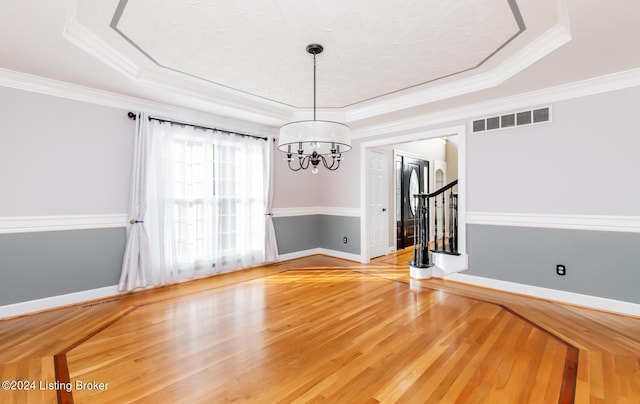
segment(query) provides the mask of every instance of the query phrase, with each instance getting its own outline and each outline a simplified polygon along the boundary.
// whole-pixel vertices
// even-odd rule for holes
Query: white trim
[[[587,295],[564,291],[529,285],[463,274],[456,273],[446,277],[446,279],[508,292],[579,306],[611,312],[640,317],[640,304],[633,303],[610,299]]]
[[[571,40],[571,34],[567,26],[560,23],[552,27],[544,33],[521,49],[494,69],[452,82],[435,86],[403,96],[396,97],[392,99],[368,104],[364,106],[356,105],[346,109],[346,115],[349,122],[373,117],[385,113],[389,113],[454,97],[472,92],[497,86],[559,48]]]
[[[558,86],[519,94],[513,96],[491,100],[471,105],[439,111],[432,113],[353,130],[351,134],[352,139],[359,139],[391,133],[398,133],[413,130],[420,127],[451,123],[462,120],[466,121],[476,118],[480,118],[501,113],[505,111],[524,109],[535,109],[539,106],[545,106],[555,102],[640,86],[640,68],[629,70]]]
[[[200,105],[200,109],[182,107],[175,103],[172,104],[147,100],[79,85],[20,72],[0,68],[0,86],[52,96],[114,108],[123,109],[143,110],[162,118],[190,121],[197,124],[232,129],[239,131],[251,132],[257,135],[274,136],[277,132],[272,126],[278,126],[289,119],[287,114],[272,116],[255,112],[251,113],[244,109],[236,111],[231,117],[214,114],[210,103]]]
[[[557,10],[557,22],[545,32],[541,33],[491,70],[481,69],[478,74],[452,82],[423,89],[406,95],[371,103],[359,102],[350,107],[343,108],[349,121],[355,121],[420,105],[496,86],[502,83],[559,48],[571,40],[571,33],[569,29],[565,0],[561,0]],[[77,17],[77,0],[69,8],[63,33],[65,38],[96,58],[143,85],[171,90],[178,94],[186,94],[190,100],[236,99],[238,103],[266,111],[276,109],[293,113],[294,109],[275,102],[252,95],[242,93],[208,81],[165,69],[160,69],[148,63],[149,69],[140,67],[81,24]],[[225,105],[212,102],[208,109],[221,113],[234,113],[226,110]],[[242,105],[232,105],[233,109],[242,109]]]
[[[467,212],[467,223],[472,224],[525,227],[584,230],[626,232],[640,233],[640,216],[587,215],[572,215],[550,214],[473,212]]]
[[[0,86],[12,88],[110,107],[125,109],[144,110],[162,117],[188,120],[205,125],[220,125],[220,121],[237,130],[252,131],[257,134],[270,136],[276,133],[261,125],[279,126],[284,122],[290,121],[289,117],[294,112],[268,115],[264,114],[260,115],[256,112],[250,114],[246,112],[231,119],[219,116],[212,118],[213,114],[205,113],[171,104],[151,101],[24,73],[0,68]],[[507,110],[530,108],[541,105],[547,105],[554,102],[640,86],[640,68],[636,68],[576,82],[515,95],[471,105],[441,111],[354,130],[351,134],[352,139],[364,138],[384,134],[406,132],[422,127],[470,119],[500,113]],[[212,111],[211,105],[202,106],[202,111]],[[345,123],[353,122],[353,117],[348,114]]]
[[[0,306],[0,318],[4,318],[13,317],[36,312],[75,304],[108,297],[115,296],[119,294],[117,285],[116,285],[78,292],[55,296],[40,299]]]
[[[273,217],[288,217],[299,216],[322,215],[339,216],[360,217],[360,208],[332,207],[294,207],[292,208],[273,208],[272,211]]]
[[[129,217],[125,214],[104,214],[102,215],[82,215],[48,216],[30,216],[8,217],[0,217],[0,234],[51,231],[107,228],[122,227],[126,227]]]
[[[313,248],[315,249],[304,250],[286,254],[280,254],[278,261],[284,261],[316,255],[320,254],[352,261],[359,262],[361,261],[361,256],[356,254],[349,253],[333,250],[322,248]]]
[[[140,67],[138,66],[129,59],[117,51],[98,36],[92,31],[80,23],[77,19],[78,0],[73,0],[73,6],[69,7],[65,23],[62,34],[63,38],[120,73],[135,79],[140,75]]]

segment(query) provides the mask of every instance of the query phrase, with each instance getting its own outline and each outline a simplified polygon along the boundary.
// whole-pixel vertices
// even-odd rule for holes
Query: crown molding
[[[640,68],[636,68],[603,76],[511,96],[462,107],[445,110],[401,120],[394,121],[383,124],[370,126],[352,131],[352,138],[356,139],[414,130],[435,125],[471,119],[477,117],[541,105],[545,105],[550,103],[613,91],[640,86]]]
[[[277,133],[273,124],[282,120],[278,119],[267,123],[254,122],[254,117],[244,110],[236,110],[236,117],[223,116],[201,110],[143,99],[70,83],[20,72],[0,68],[0,86],[83,102],[125,110],[140,110],[164,118],[180,120],[186,120],[199,124],[219,127],[231,130],[252,132],[257,135],[272,136]],[[261,119],[263,122],[265,117],[261,115]]]
[[[153,105],[149,101],[96,89],[34,75],[0,68],[0,86],[12,88],[47,95],[58,97],[110,107],[127,109],[128,108],[137,108],[144,109]]]

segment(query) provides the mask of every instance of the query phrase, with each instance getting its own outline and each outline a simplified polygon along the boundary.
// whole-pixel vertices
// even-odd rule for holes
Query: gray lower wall
[[[5,305],[110,286],[117,285],[119,280],[125,243],[125,228],[109,228],[103,229],[36,232],[11,234],[0,234],[0,273],[2,277],[0,284],[0,305]]]
[[[469,269],[466,274],[571,292],[640,304],[640,234],[634,233],[553,229],[482,225],[467,225],[467,248],[469,259]],[[566,265],[567,274],[561,277],[556,274],[556,264]]]
[[[355,217],[324,215],[308,215],[306,216],[276,217],[273,221],[280,255],[318,248],[324,248],[336,251],[360,255],[360,217]],[[347,244],[343,244],[343,237],[347,237]]]

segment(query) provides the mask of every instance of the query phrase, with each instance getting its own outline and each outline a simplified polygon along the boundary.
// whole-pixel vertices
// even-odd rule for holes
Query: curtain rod
[[[243,133],[226,130],[217,128],[209,127],[198,125],[182,122],[157,118],[149,116],[149,121],[154,120],[163,123],[167,123],[179,125],[184,126],[188,126],[193,127],[198,129],[211,130],[231,134],[263,140],[268,141],[270,138]],[[128,112],[127,116],[132,120],[136,120],[136,114],[133,112]]]

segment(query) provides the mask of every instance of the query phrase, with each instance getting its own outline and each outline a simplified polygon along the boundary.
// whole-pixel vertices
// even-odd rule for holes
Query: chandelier
[[[328,169],[333,171],[337,169],[343,159],[342,153],[351,150],[351,144],[348,126],[342,123],[316,119],[316,56],[323,51],[323,46],[319,44],[309,44],[305,50],[313,56],[313,120],[306,120],[287,123],[280,128],[278,149],[286,154],[286,160],[290,169],[294,171],[305,170],[311,166],[314,174],[318,173],[318,166],[320,162]]]

